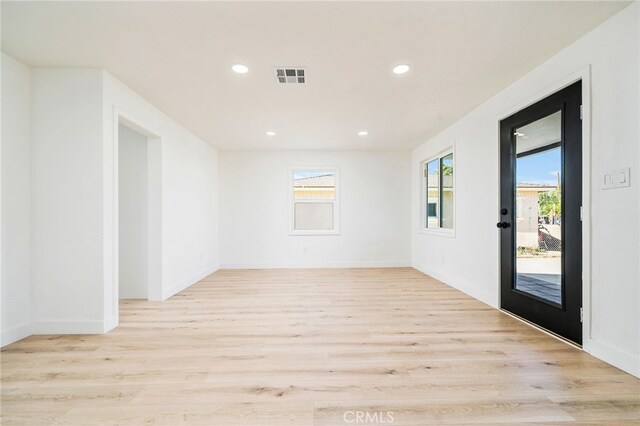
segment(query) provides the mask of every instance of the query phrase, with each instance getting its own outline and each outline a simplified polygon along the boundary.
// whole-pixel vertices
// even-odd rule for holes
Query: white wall
[[[3,342],[33,333],[102,333],[118,325],[118,121],[121,115],[150,134],[148,155],[149,203],[157,207],[149,218],[149,235],[151,259],[157,259],[157,268],[148,267],[149,281],[158,282],[158,292],[149,296],[157,300],[169,297],[214,271],[219,267],[218,212],[218,155],[215,149],[190,133],[104,71],[96,69],[29,68],[3,56],[3,123],[6,128],[2,143],[3,245]],[[29,151],[29,107],[31,111],[31,146]],[[29,296],[29,265],[31,269],[32,292]],[[29,325],[29,297],[33,300]],[[31,77],[31,95],[29,99],[29,73]]]
[[[34,298],[34,332],[39,333],[94,333],[103,331],[102,286],[102,139],[102,72],[95,69],[51,69],[33,68],[32,73],[32,109],[33,255],[32,262]]]
[[[222,266],[226,268],[406,266],[410,259],[410,177],[409,173],[410,153],[405,151],[298,151],[266,152],[222,152],[220,157],[221,189],[221,242]],[[289,236],[289,175],[291,167],[338,167],[340,172],[341,235],[309,236]]]
[[[414,150],[412,156],[413,198],[412,264],[417,268],[494,306],[499,307],[499,285],[498,232],[494,225],[498,220],[499,175],[498,158],[499,139],[498,121],[557,88],[557,83],[591,65],[591,104],[586,104],[587,121],[591,118],[591,205],[586,208],[586,220],[591,219],[591,239],[592,267],[585,275],[591,274],[592,293],[585,296],[586,329],[584,335],[585,350],[635,375],[640,375],[640,293],[639,192],[638,188],[639,154],[639,24],[638,1],[630,6],[482,105],[441,133]],[[419,162],[453,142],[456,148],[456,237],[449,238],[418,233],[420,196]],[[600,179],[604,171],[631,166],[632,184],[630,188],[601,191]]]
[[[148,149],[148,142],[147,137],[123,125],[119,125],[118,133],[119,183],[119,299],[147,299],[148,295],[147,261],[148,251],[148,169],[147,165]]]
[[[31,75],[29,67],[2,53],[2,132],[1,159],[2,229],[2,297],[1,318],[2,330],[1,345],[5,345],[31,334],[31,158],[30,135]]]
[[[118,116],[122,116],[151,134],[150,144],[158,143],[157,164],[152,150],[149,157],[149,167],[150,179],[154,168],[159,167],[157,179],[161,209],[161,238],[155,249],[160,250],[161,266],[158,276],[161,282],[161,292],[157,295],[149,294],[154,299],[163,299],[173,295],[218,269],[220,263],[218,209],[218,151],[189,132],[109,74],[103,71],[103,103],[102,116],[104,169],[103,182],[104,200],[103,204],[104,254],[104,309],[107,320],[114,327],[117,323],[118,292],[115,278],[118,274],[117,258],[113,254],[118,242],[117,203],[113,191],[116,174]],[[151,274],[148,279],[153,282],[154,278]],[[150,197],[154,195],[150,187]],[[153,208],[151,200],[148,208]],[[153,243],[149,250],[154,250]],[[149,274],[154,270],[150,267]]]

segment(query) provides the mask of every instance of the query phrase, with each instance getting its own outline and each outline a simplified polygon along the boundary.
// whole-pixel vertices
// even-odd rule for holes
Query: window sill
[[[289,232],[289,236],[331,236],[340,235],[340,231],[338,230],[334,230],[330,231],[291,231]]]
[[[420,228],[419,231],[420,234],[427,235],[446,237],[451,238],[455,238],[455,229],[436,229]]]

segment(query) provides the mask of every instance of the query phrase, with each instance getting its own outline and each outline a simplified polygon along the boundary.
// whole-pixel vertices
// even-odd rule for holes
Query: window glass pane
[[[515,249],[516,263],[516,273],[515,288],[519,290],[557,305],[561,307],[563,294],[562,284],[563,244],[562,215],[562,148],[560,144],[562,140],[562,112],[558,111],[516,130],[516,184],[513,195],[516,199],[517,216],[514,228],[516,239]]]
[[[334,230],[333,202],[324,203],[312,202],[310,203],[294,203],[294,230]]]
[[[293,176],[294,182],[294,200],[335,200],[335,172],[318,171],[316,172],[294,172]]]
[[[427,214],[427,222],[426,224],[427,228],[438,228],[439,201],[440,197],[439,180],[439,162],[437,159],[427,163],[427,204],[426,208]]]
[[[453,196],[454,192],[453,183],[453,153],[441,158],[441,172],[440,174],[442,178],[441,195],[441,228],[453,229]]]

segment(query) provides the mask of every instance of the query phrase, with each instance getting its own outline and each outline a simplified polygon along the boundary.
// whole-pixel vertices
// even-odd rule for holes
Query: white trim
[[[418,271],[428,276],[437,280],[446,285],[462,292],[494,308],[498,309],[499,305],[496,305],[496,297],[472,284],[467,282],[461,282],[454,278],[447,276],[418,263],[413,262],[411,266]]]
[[[592,165],[591,119],[591,66],[589,65],[579,71],[578,78],[582,80],[582,131],[583,135],[582,148],[582,240],[582,274],[583,340],[583,349],[588,352],[587,348],[591,345],[592,339],[592,243],[591,231],[592,227],[592,178],[593,174]]]
[[[110,330],[118,325],[119,311],[119,158],[118,154],[119,144],[119,125],[121,124],[147,137],[148,187],[148,210],[147,273],[148,279],[147,300],[154,301],[162,300],[163,291],[162,278],[162,137],[160,133],[133,115],[114,104],[113,109],[113,202],[113,284],[113,290],[112,315],[105,320],[105,327]]]
[[[407,260],[405,261],[372,261],[360,262],[356,261],[352,262],[257,262],[235,263],[226,263],[221,265],[220,269],[324,269],[329,268],[333,269],[354,268],[388,268],[411,267],[411,262]]]
[[[590,71],[591,66],[587,65],[550,85],[544,89],[524,100],[505,109],[502,113],[498,115],[498,137],[499,135],[499,121],[500,121],[540,101],[578,81],[588,79],[590,83]],[[583,85],[583,95],[584,93],[584,89],[585,85]],[[589,92],[590,90],[590,84],[589,85]],[[583,111],[584,114],[587,111]]]
[[[163,250],[162,225],[163,221],[162,212],[162,139],[159,137],[149,138],[147,144],[147,201],[148,205],[147,232],[147,299],[150,301],[158,301],[162,300],[162,254]]]
[[[341,192],[340,187],[341,183],[340,178],[340,168],[335,166],[325,167],[291,167],[289,170],[288,182],[289,216],[289,236],[333,236],[341,234],[340,207],[340,196]],[[293,196],[294,192],[294,181],[293,177],[295,172],[315,172],[321,172],[326,171],[335,175],[335,198],[332,200],[294,200]],[[295,202],[310,203],[333,203],[333,210],[334,228],[330,230],[294,230],[295,225],[294,220],[295,215],[294,206]]]
[[[42,321],[34,321],[33,326],[33,335],[64,334],[105,334],[105,322],[101,320],[73,320],[63,321],[55,320],[49,321],[46,320]]]
[[[623,351],[608,344],[591,338],[587,339],[583,339],[583,350],[591,355],[604,361],[630,374],[640,378],[640,358],[638,355]]]
[[[118,123],[122,124],[151,139],[156,138],[161,138],[160,133],[144,122],[120,107],[114,105],[113,108],[116,117],[118,117]]]
[[[418,231],[420,234],[454,238],[456,237],[455,229],[441,228],[427,228],[421,227]],[[455,193],[454,196],[455,199]],[[454,221],[455,224],[455,218]]]
[[[420,199],[418,227],[418,233],[426,235],[454,238],[456,237],[456,225],[457,221],[456,208],[456,199],[457,195],[456,186],[456,160],[455,139],[451,144],[437,153],[426,157],[418,162],[419,167],[420,191],[419,199]],[[425,199],[427,192],[427,180],[425,174],[425,168],[427,164],[435,160],[440,161],[444,157],[451,154],[453,155],[453,202],[453,228],[428,228],[424,222],[427,213],[426,210],[427,200]],[[442,189],[442,178],[439,184]],[[440,209],[441,198],[438,205]],[[438,222],[440,222],[440,218],[438,213]]]
[[[114,329],[119,325],[119,321],[118,317],[108,317],[110,318],[105,318],[104,322],[103,333],[107,333],[110,331]]]
[[[582,231],[582,258],[583,268],[582,272],[583,286],[582,290],[583,300],[583,347],[588,346],[584,343],[591,339],[591,275],[592,268],[591,249],[592,244],[591,235],[592,220],[591,183],[592,173],[591,152],[591,65],[587,65],[553,84],[542,91],[522,102],[506,110],[501,116],[500,120],[509,116],[565,88],[578,81],[582,80],[582,103],[583,107],[582,130],[582,204],[583,208]],[[498,277],[500,269],[500,253],[498,248]],[[499,141],[499,124],[496,135]],[[500,189],[500,182],[498,181],[498,192]],[[502,207],[498,205],[497,211]]]
[[[289,232],[289,236],[337,236],[341,235],[340,230],[333,229],[335,230],[298,230]],[[335,213],[334,215],[334,225],[335,223]]]
[[[1,117],[5,116],[1,112],[3,102],[0,102],[0,289],[4,289],[3,280],[4,257],[2,247],[2,229],[4,209],[2,205],[2,174],[2,132]],[[0,332],[0,347],[18,340],[16,337],[21,336],[25,332],[18,329],[23,326],[16,326]],[[34,273],[30,273],[29,282],[30,290],[29,295],[32,302],[32,295],[33,281],[32,277]],[[0,319],[3,317],[2,306],[3,306],[2,293],[0,290]],[[28,124],[30,128],[32,127],[31,118],[33,115],[32,110],[32,106],[30,105]],[[30,229],[32,228],[33,216],[30,211],[29,225]],[[1,82],[2,64],[2,55],[0,52],[0,80]],[[2,100],[2,85],[0,83],[0,101]],[[31,312],[33,303],[29,303],[28,308]],[[33,80],[29,74],[29,84],[31,85]],[[29,133],[28,141],[31,143],[32,137]],[[32,245],[30,240],[30,257],[32,252]],[[29,172],[30,178],[32,174],[32,166]],[[33,162],[29,157],[30,166]],[[32,155],[31,146],[29,155]],[[31,191],[33,187],[30,182]],[[3,296],[6,298],[6,291]],[[30,203],[32,198],[31,194]]]
[[[217,271],[220,267],[218,265],[211,267],[207,268],[197,273],[192,275],[188,278],[177,283],[166,289],[163,289],[162,294],[162,301],[163,301],[169,298],[191,286]]]
[[[0,348],[10,344],[23,339],[32,335],[33,333],[33,326],[31,322],[27,322],[17,326],[11,327],[7,329],[2,330],[0,340]]]

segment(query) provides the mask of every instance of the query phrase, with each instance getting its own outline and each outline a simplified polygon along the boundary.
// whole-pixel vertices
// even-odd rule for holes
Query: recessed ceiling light
[[[266,134],[268,136],[274,136],[277,134],[273,131],[267,131]]]
[[[249,69],[248,68],[247,66],[240,64],[236,64],[231,67],[234,72],[241,74],[247,73]]]
[[[368,131],[364,130],[360,131],[358,133],[359,136],[366,136],[368,135]]]
[[[410,67],[411,66],[404,64],[400,64],[402,65],[398,65],[393,68],[393,73],[398,74],[403,74],[409,71]]]

